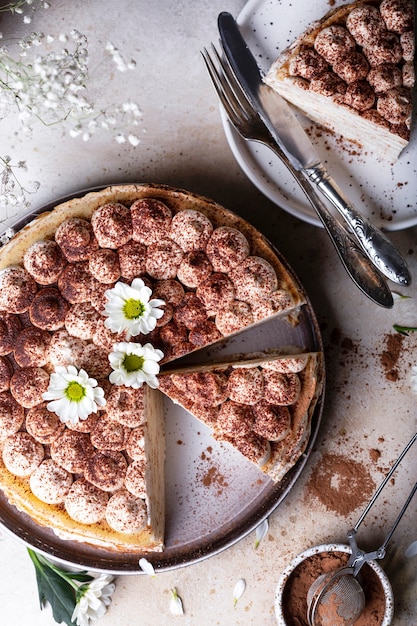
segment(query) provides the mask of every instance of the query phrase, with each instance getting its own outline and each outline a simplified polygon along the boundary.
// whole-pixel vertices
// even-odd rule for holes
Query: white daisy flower
[[[118,333],[126,331],[126,340],[141,333],[146,334],[155,329],[156,321],[162,317],[164,313],[159,307],[165,304],[164,300],[156,299],[150,299],[153,291],[139,278],[135,278],[132,282],[130,286],[121,282],[117,282],[114,288],[106,291],[106,296],[108,301],[105,306],[104,313],[107,317],[104,324],[113,332]]]
[[[109,379],[111,383],[118,385],[123,385],[137,389],[146,383],[152,388],[156,388],[160,385],[157,376],[160,369],[159,362],[164,356],[162,351],[154,348],[150,343],[143,345],[138,343],[126,342],[121,342],[113,345],[113,350],[109,355],[110,364],[114,371],[110,374]]]
[[[115,589],[115,584],[112,582],[113,578],[111,575],[101,575],[90,582],[81,586],[77,592],[77,601],[71,619],[78,626],[89,626],[90,621],[95,621],[104,615],[111,601],[111,596]]]
[[[97,386],[97,382],[94,378],[90,378],[85,370],[79,370],[70,364],[69,367],[57,366],[54,373],[51,373],[48,390],[42,396],[44,400],[49,401],[47,405],[48,410],[57,414],[62,422],[70,422],[75,425],[80,420],[84,420],[92,413],[97,411],[99,406],[104,406],[106,402],[103,389]]]

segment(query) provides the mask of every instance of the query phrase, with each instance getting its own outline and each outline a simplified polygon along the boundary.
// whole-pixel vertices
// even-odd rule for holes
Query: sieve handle
[[[394,523],[381,546],[374,551],[366,553],[358,548],[355,537],[358,529],[378,497],[409,450],[413,445],[417,439],[417,434],[416,432],[401,453],[383,480],[360,517],[354,528],[349,531],[347,536],[352,550],[352,554],[347,565],[354,568],[354,575],[356,576],[363,564],[367,561],[374,559],[381,559],[385,556],[386,548],[393,534],[417,490],[417,481],[415,484]]]

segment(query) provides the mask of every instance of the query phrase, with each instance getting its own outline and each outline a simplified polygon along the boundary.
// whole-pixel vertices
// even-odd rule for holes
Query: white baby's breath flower
[[[180,616],[184,615],[184,613],[183,604],[181,599],[177,592],[176,588],[170,590],[171,597],[170,598],[170,611],[172,615],[176,616]]]
[[[256,529],[256,538],[254,546],[256,550],[259,546],[262,540],[264,539],[268,532],[269,528],[269,522],[267,517]]]
[[[27,196],[36,192],[40,184],[36,181],[28,183],[24,185],[20,180],[19,173],[27,170],[26,161],[19,161],[14,165],[11,158],[8,154],[3,157],[0,156],[0,206],[6,209],[4,217],[6,219],[9,217],[7,209],[15,207],[20,204],[23,208],[28,208],[30,204]],[[15,214],[15,209],[12,213]]]
[[[95,122],[94,133],[104,129],[111,131],[117,142],[128,142],[133,126],[137,127],[140,109],[136,104],[126,111],[122,106],[100,107],[89,101],[89,58],[87,36],[73,28],[70,33],[61,33],[55,36],[34,32],[18,40],[7,41],[0,47],[0,118],[4,117],[15,107],[22,126],[22,131],[31,132],[33,124],[40,121],[49,126],[60,123],[71,136],[85,140],[89,140],[93,134],[89,123]],[[105,49],[121,72],[135,69],[136,63],[132,60],[126,63],[118,49],[109,43]],[[71,128],[77,125],[81,127],[81,132],[71,132]],[[48,49],[43,51],[41,47],[48,43]],[[32,18],[28,15],[23,19],[27,22]],[[17,46],[18,54],[13,53]],[[27,4],[19,0],[20,5]]]
[[[130,60],[127,64],[124,60],[119,50],[110,42],[108,42],[105,47],[105,51],[110,55],[116,66],[119,71],[124,72],[130,69],[135,69],[137,63],[133,60]]]
[[[154,348],[150,343],[142,345],[138,343],[126,342],[121,342],[113,345],[113,350],[109,355],[110,364],[114,371],[110,374],[109,379],[111,383],[118,385],[124,385],[138,390],[145,382],[152,388],[156,388],[160,385],[157,377],[160,368],[158,363],[163,356],[163,352]]]
[[[70,422],[75,425],[80,420],[84,420],[92,413],[97,411],[99,406],[104,406],[106,402],[103,389],[97,386],[97,382],[94,378],[90,378],[85,370],[78,371],[74,366],[70,365],[67,367],[57,366],[55,370],[51,375],[48,390],[41,395],[45,401],[49,401],[47,405],[48,410],[57,414],[62,422]]]
[[[242,596],[245,591],[246,587],[246,583],[244,579],[239,579],[235,585],[233,592],[233,605],[236,606],[238,601]]]
[[[140,139],[134,135],[133,134],[129,134],[128,137],[128,141],[131,145],[135,147],[139,145],[140,141]]]
[[[149,576],[155,579],[156,575],[153,565],[145,558],[143,556],[139,561],[139,565],[144,572],[145,573]]]
[[[90,621],[95,621],[104,615],[111,601],[111,597],[115,589],[115,585],[112,581],[113,577],[109,575],[102,575],[85,584],[80,586],[77,592],[77,598],[76,605],[71,618],[78,626],[89,626]]]
[[[3,245],[7,243],[15,234],[15,230],[9,226],[1,236],[0,234],[0,244]]]
[[[146,334],[155,329],[157,320],[163,316],[163,310],[158,308],[166,303],[162,300],[158,299],[150,299],[153,290],[146,286],[142,279],[137,278],[132,281],[130,286],[121,282],[117,282],[114,288],[106,291],[107,302],[105,306],[104,313],[107,317],[105,321],[105,326],[114,332],[118,333],[126,331],[126,340],[141,333]]]

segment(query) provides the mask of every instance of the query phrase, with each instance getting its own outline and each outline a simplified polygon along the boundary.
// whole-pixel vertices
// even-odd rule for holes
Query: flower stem
[[[28,552],[31,559],[37,569],[40,570],[44,569],[45,567],[51,570],[61,578],[64,580],[77,592],[79,588],[79,584],[75,583],[75,579],[77,579],[81,576],[82,580],[90,581],[93,578],[85,572],[68,572],[53,564],[50,560],[46,558],[42,555],[28,548]]]

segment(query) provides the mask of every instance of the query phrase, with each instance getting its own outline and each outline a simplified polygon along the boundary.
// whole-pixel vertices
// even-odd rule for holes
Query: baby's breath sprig
[[[22,15],[25,23],[31,23],[31,16],[39,7],[46,9],[50,6],[49,2],[42,0],[17,0],[0,6],[0,13],[10,12],[14,14]],[[29,11],[30,15],[26,12]]]
[[[16,42],[20,52],[15,53],[15,44],[5,42],[0,49],[0,119],[5,117],[13,110],[17,110],[22,129],[27,132],[31,131],[34,123],[39,121],[48,126],[62,122],[70,137],[80,137],[86,141],[100,130],[111,131],[118,143],[128,143],[135,147],[141,142],[133,130],[139,125],[142,113],[138,105],[130,101],[108,108],[92,103],[88,93],[88,86],[90,81],[89,68],[88,40],[86,36],[74,28],[69,34],[60,34],[56,39],[52,36],[34,32]],[[115,63],[118,70],[124,71],[135,68],[134,60],[125,63],[119,50],[112,44],[107,44],[105,50]]]
[[[39,181],[34,181],[25,186],[20,181],[18,175],[19,170],[23,172],[27,170],[27,166],[25,161],[18,161],[15,165],[9,155],[0,156],[0,207],[5,209],[4,220],[10,218],[9,209],[15,212],[17,206],[27,208],[31,205],[28,199],[28,195],[34,194],[38,189],[40,185]]]

